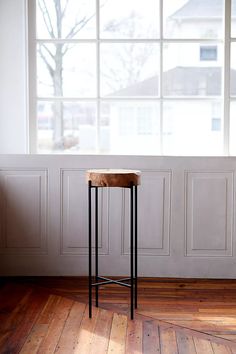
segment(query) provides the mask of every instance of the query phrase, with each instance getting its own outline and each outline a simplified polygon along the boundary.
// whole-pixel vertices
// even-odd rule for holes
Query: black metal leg
[[[91,212],[91,181],[89,181],[88,186],[88,221],[89,239],[89,318],[93,317],[92,316],[92,237]]]
[[[138,268],[138,259],[137,252],[138,254],[137,237],[137,231],[138,227],[137,222],[137,186],[135,186],[135,216],[134,214],[135,222],[135,308],[137,308],[137,286]]]
[[[92,289],[95,285],[96,297],[96,305],[98,308],[99,289],[98,291],[99,285],[105,284],[114,283],[125,286],[130,287],[130,314],[132,321],[134,317],[134,307],[137,308],[137,292],[138,264],[137,248],[138,250],[137,241],[137,233],[138,228],[137,215],[137,187],[132,184],[129,186],[130,192],[130,278],[124,278],[117,281],[102,277],[99,276],[98,267],[98,187],[92,187],[91,181],[89,181],[88,186],[88,222],[89,244],[89,318],[92,318]],[[94,211],[95,223],[95,227],[94,231],[95,235],[95,275],[96,281],[94,284],[92,281],[92,232],[93,231],[92,224],[92,188],[95,188],[95,201],[94,205],[95,209]],[[124,283],[129,279],[130,284]]]
[[[133,185],[131,185],[130,190],[130,271],[131,281],[130,286],[131,284],[130,302],[131,310],[130,308],[131,314],[131,321],[133,318],[133,314],[134,310],[133,308],[134,286],[134,282],[133,275],[134,277],[133,270]]]
[[[95,187],[95,268],[96,284],[98,281],[98,189],[99,188]],[[98,286],[95,287],[96,295],[96,307],[98,307]]]

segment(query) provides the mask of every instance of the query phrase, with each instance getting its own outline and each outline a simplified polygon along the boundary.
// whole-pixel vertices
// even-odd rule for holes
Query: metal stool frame
[[[130,316],[132,320],[134,317],[134,307],[137,308],[137,281],[138,275],[137,268],[138,270],[137,247],[137,236],[138,232],[137,221],[137,185],[132,184],[128,187],[122,187],[130,190],[130,277],[117,280],[109,279],[111,278],[103,277],[98,275],[98,188],[105,188],[103,187],[92,186],[91,181],[88,181],[88,225],[89,247],[89,318],[92,318],[92,288],[95,287],[96,293],[96,307],[98,307],[98,291],[100,285],[111,284],[116,284],[130,288]],[[93,282],[92,271],[92,189],[96,190],[94,194],[95,200],[94,199],[95,214],[95,229],[95,282]],[[130,284],[125,283],[130,280]]]

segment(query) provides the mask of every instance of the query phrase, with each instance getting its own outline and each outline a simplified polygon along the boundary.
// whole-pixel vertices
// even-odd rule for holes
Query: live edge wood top
[[[91,185],[95,187],[131,187],[129,186],[134,185],[136,186],[141,184],[141,172],[137,170],[115,169],[91,169],[93,170],[88,170],[86,173],[86,178],[87,182],[91,181]]]

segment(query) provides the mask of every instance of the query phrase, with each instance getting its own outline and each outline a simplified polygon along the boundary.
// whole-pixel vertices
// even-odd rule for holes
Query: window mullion
[[[96,0],[96,57],[96,76],[97,86],[97,105],[96,126],[96,149],[97,153],[100,153],[100,145],[101,147],[100,138],[101,140],[100,133],[100,124],[101,118],[100,120],[101,112],[100,89],[100,31],[99,33],[100,25],[100,15],[99,0]]]
[[[30,153],[37,153],[37,135],[36,108],[37,102],[36,98],[37,94],[36,91],[37,84],[36,86],[37,71],[36,73],[37,68],[36,63],[36,48],[37,44],[36,40],[36,1],[32,1],[28,0],[27,4],[28,18],[28,58],[29,56],[28,63],[28,89],[28,120],[29,140],[28,145]]]
[[[224,127],[224,155],[229,155],[229,150],[230,128],[230,48],[231,42],[230,44],[231,32],[231,0],[225,0],[224,15],[224,37],[225,43],[224,50],[224,54],[223,77],[223,83],[222,87],[223,93],[223,107]]]
[[[159,84],[160,100],[160,107],[159,111],[160,117],[160,155],[163,155],[163,0],[160,0],[159,22],[160,24],[160,49],[159,47],[160,53],[160,68],[159,66],[160,72],[160,80]]]

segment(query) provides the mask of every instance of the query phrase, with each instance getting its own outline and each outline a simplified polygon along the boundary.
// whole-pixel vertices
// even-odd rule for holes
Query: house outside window
[[[200,60],[203,61],[216,61],[217,59],[217,46],[201,46],[200,49]]]
[[[215,101],[212,105],[212,117],[211,126],[211,130],[215,132],[220,132],[221,130],[221,119],[219,113],[221,109],[220,105],[216,102]]]
[[[221,129],[221,119],[219,118],[212,118],[212,131],[220,131]]]

